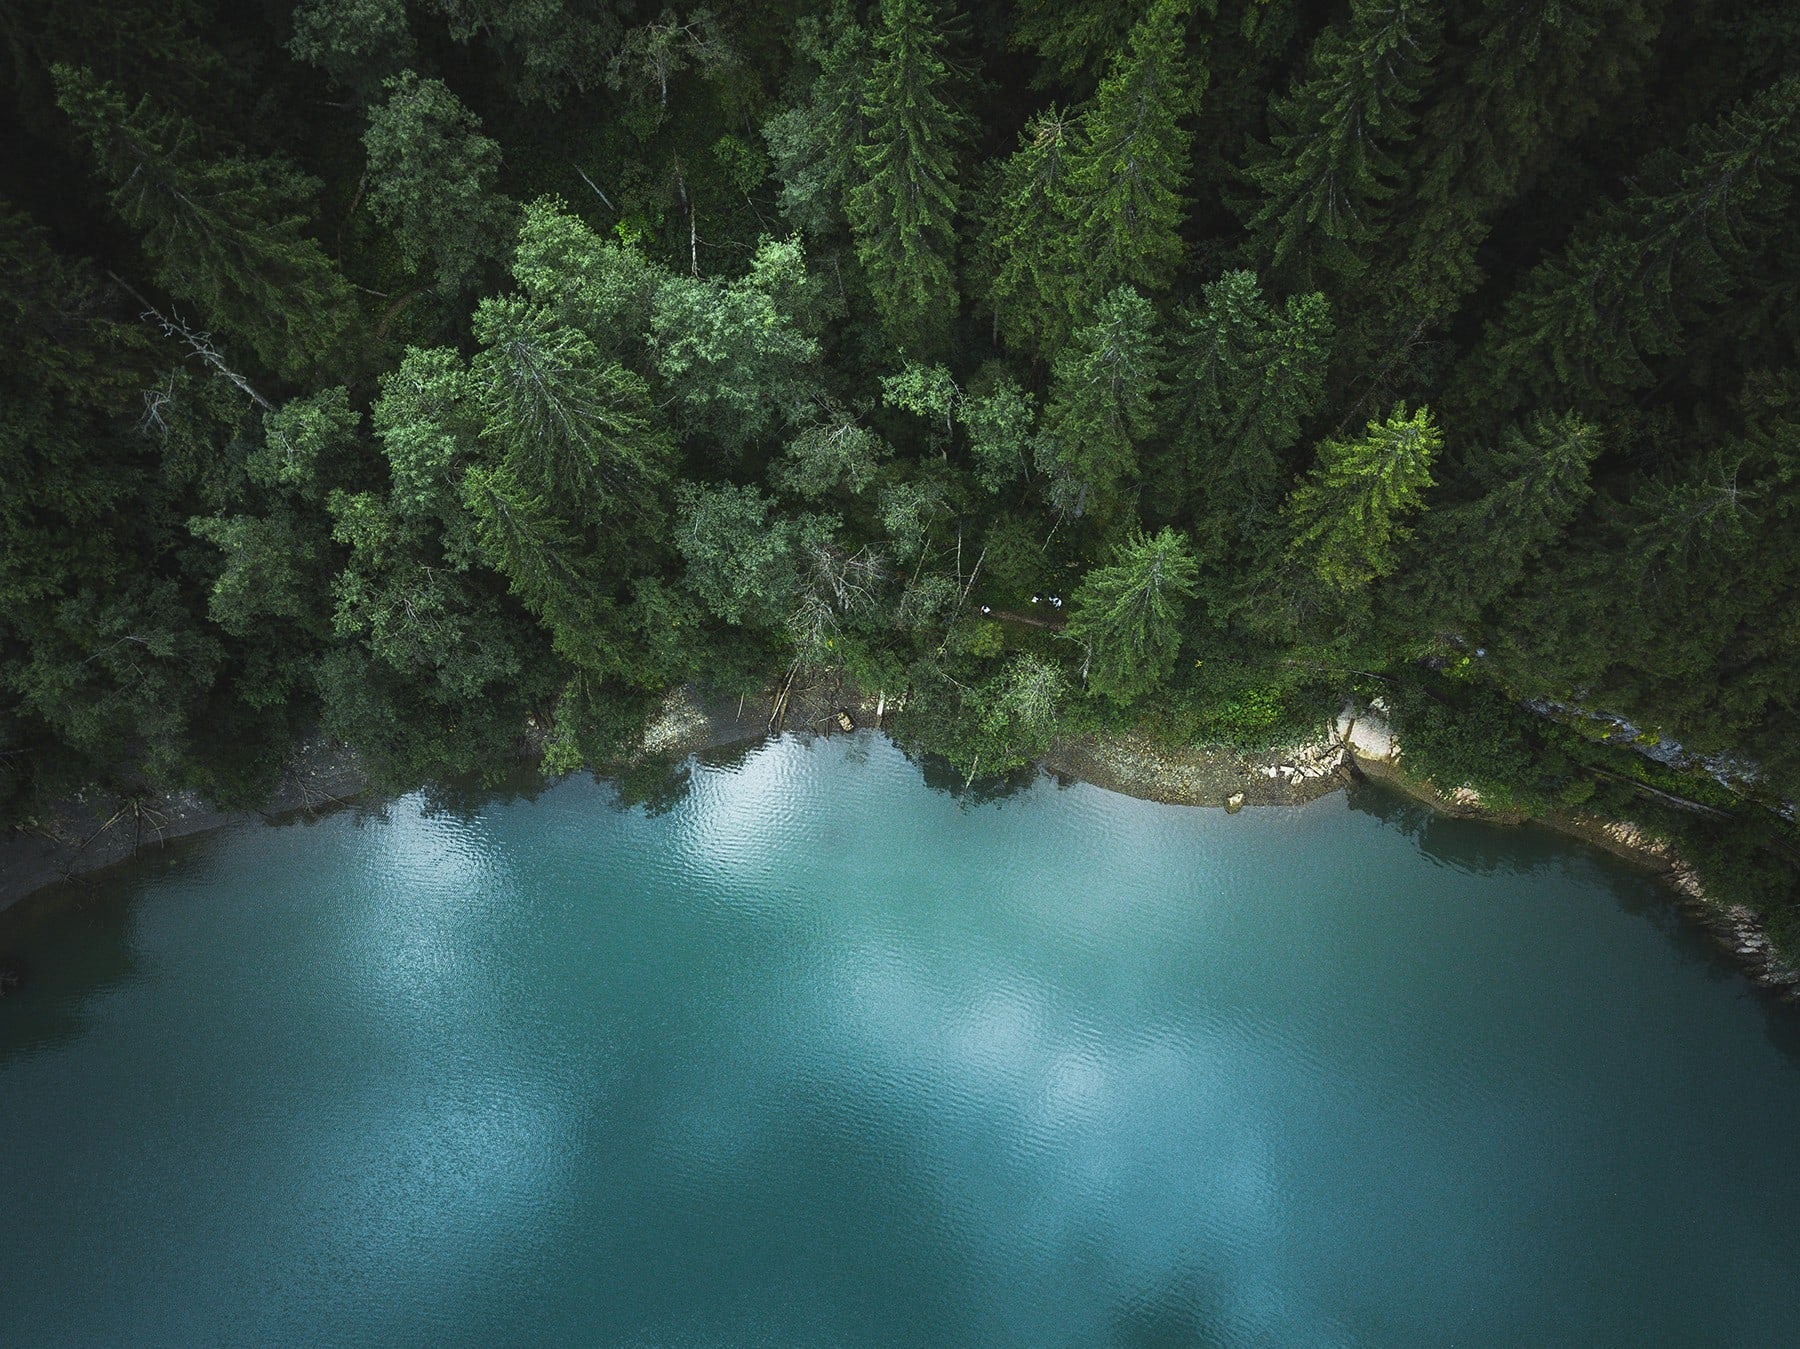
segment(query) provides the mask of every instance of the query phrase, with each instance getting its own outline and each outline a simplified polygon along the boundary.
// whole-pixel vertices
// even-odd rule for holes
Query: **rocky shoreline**
[[[1302,742],[1253,753],[1225,747],[1168,747],[1139,732],[1060,741],[1040,763],[1049,772],[1143,799],[1227,809],[1304,804],[1367,777],[1445,813],[1500,824],[1523,823],[1526,815],[1489,808],[1470,787],[1443,789],[1403,767],[1403,749],[1379,709],[1349,708]],[[307,817],[351,803],[367,791],[367,777],[353,751],[318,737],[304,745],[261,810],[220,811],[193,792],[132,799],[97,793],[73,799],[36,829],[0,835],[0,912],[35,892],[123,863],[145,849],[238,823]],[[740,698],[704,698],[688,687],[672,691],[643,730],[641,758],[675,758],[786,731],[825,735],[841,733],[840,711],[858,727],[883,728],[899,704],[879,690],[874,696],[829,683],[803,689],[770,690]],[[1800,971],[1779,960],[1756,914],[1709,899],[1695,871],[1670,845],[1632,822],[1560,811],[1537,821],[1656,872],[1674,892],[1685,914],[1709,930],[1755,983],[1789,997],[1800,997]]]
[[[267,800],[257,810],[223,810],[194,791],[126,796],[94,789],[66,800],[30,828],[0,832],[0,912],[39,891],[124,863],[145,850],[242,822],[273,822],[312,815],[344,805],[366,792],[368,779],[355,752],[321,736],[303,742]]]

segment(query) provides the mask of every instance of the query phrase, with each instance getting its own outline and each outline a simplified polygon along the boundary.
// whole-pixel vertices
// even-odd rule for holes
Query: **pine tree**
[[[1468,399],[1486,415],[1506,415],[1523,404],[1556,405],[1568,402],[1596,415],[1655,379],[1649,361],[1681,351],[1688,326],[1731,296],[1754,250],[1786,229],[1792,174],[1800,163],[1800,76],[1788,76],[1746,101],[1717,122],[1694,129],[1683,152],[1654,154],[1623,201],[1605,206],[1577,227],[1566,249],[1532,269],[1459,374]]]
[[[1410,417],[1400,405],[1385,421],[1371,421],[1362,439],[1325,441],[1319,446],[1317,466],[1290,496],[1286,507],[1291,533],[1288,554],[1340,595],[1353,594],[1394,569],[1397,560],[1393,545],[1411,532],[1404,519],[1421,506],[1425,489],[1432,485],[1431,468],[1443,441],[1429,410],[1423,407]]]
[[[1091,689],[1117,703],[1125,705],[1153,691],[1167,681],[1180,645],[1185,604],[1195,596],[1198,569],[1186,539],[1167,527],[1153,537],[1135,531],[1116,547],[1112,564],[1089,571],[1072,597],[1065,635],[1083,648],[1082,673]]]
[[[957,303],[953,274],[955,246],[954,220],[959,197],[956,173],[964,137],[964,119],[949,101],[950,70],[943,53],[947,41],[930,0],[882,0],[879,25],[872,36],[874,54],[861,105],[868,132],[856,154],[860,179],[845,197],[845,208],[883,325],[896,344],[927,355],[947,342]]]
[[[1154,432],[1165,357],[1153,307],[1132,289],[1121,286],[1103,301],[1094,322],[1079,332],[1055,363],[1049,403],[1036,442],[1037,464],[1051,479],[1050,496],[1057,509],[1077,517],[1093,512],[1105,519],[1117,503],[1123,485],[1138,470],[1137,443]]]
[[[1264,299],[1254,273],[1233,270],[1203,288],[1202,304],[1180,309],[1171,365],[1173,387],[1168,409],[1169,447],[1160,466],[1165,509],[1171,513],[1192,509],[1211,519],[1212,527],[1248,533],[1268,507],[1277,484],[1288,475],[1283,456],[1300,440],[1303,424],[1319,407],[1334,332],[1328,304],[1318,293],[1294,296],[1278,311]]]
[[[990,278],[987,289],[997,336],[1016,349],[1034,352],[1058,347],[1067,338],[1071,308],[1072,265],[1067,175],[1068,153],[1077,125],[1054,106],[1034,116],[1021,134],[1019,147],[1002,165],[991,197],[982,239],[982,255]]]
[[[318,184],[281,159],[205,156],[200,148],[200,131],[190,120],[156,110],[147,97],[131,108],[117,91],[86,72],[59,66],[55,72],[59,103],[93,147],[115,211],[131,227],[154,266],[156,283],[179,301],[197,306],[201,321],[245,342],[270,369],[296,377],[331,360],[355,313],[346,281],[305,228],[315,217]]]
[[[1245,176],[1258,192],[1245,214],[1254,253],[1268,271],[1308,286],[1329,277],[1355,278],[1366,265],[1365,247],[1386,225],[1386,205],[1399,189],[1403,169],[1395,148],[1410,136],[1441,23],[1436,0],[1353,0],[1348,30],[1327,29],[1311,49],[1306,78],[1271,102],[1270,119],[1276,129],[1268,146],[1253,146]]]
[[[1150,292],[1168,288],[1180,263],[1191,135],[1182,124],[1199,103],[1207,72],[1187,59],[1186,21],[1195,0],[1155,0],[1143,20],[1137,23],[1082,120],[1080,142],[1069,157],[1067,208],[1074,232],[1067,242],[1075,286],[1069,301],[1070,322],[1086,323],[1101,299],[1122,284]]]

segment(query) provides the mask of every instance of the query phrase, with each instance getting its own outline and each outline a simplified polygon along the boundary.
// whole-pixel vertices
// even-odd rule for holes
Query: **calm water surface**
[[[1271,1345],[1782,1344],[1800,1334],[1800,1035],[1672,919],[1648,881],[1543,834],[1434,819],[1376,791],[1232,817],[1050,783],[980,806],[934,791],[893,747],[866,734],[805,745],[789,740],[692,774],[689,794],[653,814],[586,780],[454,815],[402,800],[386,816],[227,833],[139,874],[128,897],[98,894],[0,933],[27,963],[31,983],[0,1010],[0,1344]]]

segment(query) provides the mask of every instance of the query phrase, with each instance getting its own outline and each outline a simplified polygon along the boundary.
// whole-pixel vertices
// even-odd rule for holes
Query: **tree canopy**
[[[1800,427],[1800,17],[1780,0],[1480,0],[1128,0],[812,0],[762,7],[543,0],[274,0],[256,5],[53,0],[0,17],[11,131],[0,187],[0,814],[13,823],[90,782],[254,797],[299,737],[318,727],[351,743],[393,784],[476,770],[526,752],[560,770],[615,746],[651,696],[682,680],[736,697],[799,670],[892,693],[907,746],[997,773],[1064,735],[1121,729],[1257,743],[1378,693],[1431,727],[1470,707],[1595,772],[1527,790],[1568,805],[1640,781],[1782,829],[1799,792]],[[1687,748],[1656,761],[1577,730],[1625,725]]]

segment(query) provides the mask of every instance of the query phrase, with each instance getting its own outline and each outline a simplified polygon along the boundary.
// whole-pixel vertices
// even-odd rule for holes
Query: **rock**
[[[1241,791],[1232,794],[1225,800],[1225,808],[1228,813],[1234,814],[1241,810],[1245,803],[1245,794]]]
[[[1357,757],[1384,762],[1392,762],[1399,757],[1398,743],[1388,722],[1376,712],[1370,710],[1351,722],[1341,736]]]

